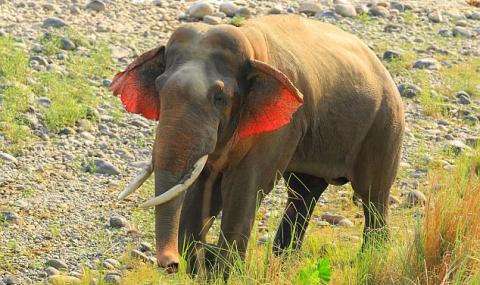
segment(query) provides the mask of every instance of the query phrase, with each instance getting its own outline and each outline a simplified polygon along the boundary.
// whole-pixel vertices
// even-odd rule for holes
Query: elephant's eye
[[[213,96],[213,103],[216,107],[221,108],[225,107],[227,104],[227,99],[224,93],[220,90],[219,90],[215,92]]]

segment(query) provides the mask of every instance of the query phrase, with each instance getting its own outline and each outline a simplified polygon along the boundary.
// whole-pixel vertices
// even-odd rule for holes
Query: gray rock
[[[438,34],[443,37],[450,37],[452,35],[449,29],[443,28],[439,30]]]
[[[262,245],[267,243],[268,239],[268,234],[265,234],[263,235],[259,238],[257,242],[258,242],[259,245]]]
[[[354,227],[354,223],[348,219],[347,218],[343,218],[345,219],[342,219],[338,222],[337,226],[344,227]]]
[[[92,0],[86,5],[86,9],[92,10],[97,12],[101,12],[106,10],[106,5],[103,1],[99,0]]]
[[[329,214],[327,213],[322,215],[321,216],[321,220],[325,221],[332,225],[340,225],[340,223],[341,221],[346,219],[346,218],[340,215]]]
[[[55,268],[50,266],[45,269],[45,272],[47,276],[59,275],[60,273],[60,271]]]
[[[394,24],[390,23],[392,24],[387,24],[384,29],[384,31],[390,33],[397,32],[401,32],[405,29],[404,28],[402,25],[396,24]]]
[[[18,278],[15,276],[7,274],[3,278],[3,282],[7,285],[14,285],[21,284],[19,278]]]
[[[48,62],[46,59],[40,56],[34,55],[32,55],[31,57],[30,55],[29,62],[36,62],[41,65],[44,66],[48,66],[49,63]]]
[[[84,131],[89,132],[93,131],[94,128],[93,125],[90,120],[85,119],[80,119],[77,123],[79,133],[80,132]]]
[[[20,223],[20,217],[15,212],[9,211],[3,211],[1,212],[0,213],[0,219],[11,223],[16,224]]]
[[[68,269],[68,267],[66,263],[59,259],[48,259],[46,263],[47,266],[50,266],[56,269],[60,270],[64,270]]]
[[[47,28],[47,27],[60,28],[67,26],[67,24],[61,19],[53,17],[52,17],[45,19],[43,22],[43,26]]]
[[[269,9],[268,14],[277,15],[275,14],[280,14],[284,13],[283,7],[279,5],[275,5],[275,6]]]
[[[460,104],[465,105],[471,104],[471,101],[470,96],[467,92],[463,91],[459,91],[458,93],[457,91],[456,98],[457,98],[456,102]]]
[[[251,11],[246,7],[242,7],[238,9],[235,14],[238,17],[242,17],[246,19],[250,18],[251,14]]]
[[[403,3],[395,1],[391,2],[390,3],[390,8],[393,9],[398,10],[400,12],[404,12],[405,10],[405,5]]]
[[[65,37],[64,37],[60,39],[61,49],[66,50],[75,50],[76,48],[76,46],[74,42],[69,39]]]
[[[452,35],[456,37],[465,37],[469,38],[473,36],[473,32],[468,29],[464,27],[459,26],[455,26],[452,31]]]
[[[321,7],[318,3],[312,2],[302,2],[301,4],[300,2],[298,9],[298,13],[304,13],[304,14],[312,16],[316,14],[321,11]]]
[[[203,17],[203,22],[204,22],[211,25],[216,25],[221,23],[221,18],[209,15],[207,15]]]
[[[219,9],[220,11],[224,13],[229,17],[233,17],[238,9],[238,7],[232,2],[224,2],[220,4]]]
[[[388,62],[390,62],[394,60],[402,59],[403,55],[403,52],[398,50],[386,50],[383,55],[383,59]]]
[[[432,58],[421,58],[423,59],[419,59],[414,63],[413,67],[419,69],[420,69],[439,70],[441,66],[440,65],[440,64],[436,59]]]
[[[426,197],[421,191],[417,190],[413,190],[407,194],[406,201],[407,205],[410,206],[424,205],[426,202]]]
[[[95,136],[94,136],[90,133],[85,131],[81,131],[83,132],[80,132],[80,136],[84,139],[88,141],[95,141]]]
[[[147,252],[152,250],[153,248],[153,247],[150,243],[146,242],[142,242],[140,245],[139,251],[140,250],[142,252]]]
[[[335,12],[340,15],[344,17],[355,17],[357,14],[355,9],[353,5],[349,4],[336,4],[335,7]]]
[[[473,12],[470,17],[470,19],[475,20],[480,20],[480,12]]]
[[[112,83],[112,81],[108,79],[104,79],[102,82],[102,85],[105,87],[110,87]]]
[[[18,163],[18,160],[14,157],[11,155],[7,153],[1,152],[0,150],[0,159],[4,161],[10,162],[16,164]]]
[[[80,8],[76,5],[71,5],[69,8],[71,14],[75,15],[79,15],[81,12]]]
[[[54,275],[47,278],[49,283],[47,284],[62,284],[75,285],[79,285],[81,284],[81,280],[78,278],[73,276],[59,275]]]
[[[44,50],[43,49],[42,45],[38,44],[39,43],[36,43],[32,44],[32,50],[35,52],[40,53]]]
[[[126,218],[122,216],[118,215],[113,215],[112,217],[111,215],[109,222],[111,227],[118,228],[127,227],[129,224]]]
[[[442,13],[437,10],[435,10],[428,14],[428,19],[432,22],[436,23],[440,23],[443,22],[443,18]]]
[[[356,5],[355,8],[357,14],[364,14],[368,13],[369,9],[368,8],[365,4],[358,4],[360,5]]]
[[[121,263],[118,260],[111,258],[107,259],[106,259],[104,263],[106,263],[110,264],[114,268],[118,269],[121,267]]]
[[[61,130],[57,133],[60,135],[71,135],[76,133],[75,130],[69,127],[67,127],[60,129]]]
[[[419,86],[411,84],[400,84],[398,87],[399,92],[402,97],[411,98],[413,98],[417,96],[422,90]]]
[[[193,4],[192,4],[188,10],[188,14],[192,17],[198,19],[203,19],[205,16],[213,14],[213,8],[209,3],[203,2],[197,2]]]
[[[465,20],[460,20],[456,22],[455,25],[458,26],[463,27],[467,27],[468,25],[467,21]]]
[[[105,282],[109,284],[113,284],[118,285],[116,284],[121,284],[122,281],[121,276],[116,273],[107,273],[104,278]]]
[[[476,124],[480,121],[479,117],[472,115],[467,115],[463,117],[463,120],[470,123],[475,124]]]
[[[457,155],[464,151],[469,150],[471,150],[471,148],[461,141],[459,140],[452,140],[447,142],[447,147],[448,147],[452,150],[455,155]]]
[[[101,174],[112,175],[116,175],[120,174],[120,170],[111,163],[105,160],[101,159],[94,159],[87,167],[87,172],[92,172]]]
[[[37,103],[39,105],[46,108],[50,107],[52,103],[51,99],[47,97],[40,97],[35,100]]]
[[[369,14],[372,16],[383,17],[387,18],[386,17],[390,16],[390,13],[388,9],[382,6],[377,5],[377,6],[373,7],[369,10]]]

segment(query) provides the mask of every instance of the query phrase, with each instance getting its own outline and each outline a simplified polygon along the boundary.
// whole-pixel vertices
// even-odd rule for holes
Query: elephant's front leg
[[[204,263],[205,259],[203,246],[206,242],[206,237],[209,230],[213,223],[215,218],[221,210],[221,198],[219,188],[220,179],[213,179],[209,175],[202,173],[202,175],[192,187],[188,190],[183,204],[180,221],[179,232],[179,248],[180,254],[183,254],[187,260],[187,272],[194,274],[204,271]]]
[[[263,191],[259,191],[261,188],[255,179],[239,171],[234,179],[226,179],[222,183],[222,198],[223,210],[221,226],[221,230],[218,243],[219,250],[216,264],[220,272],[224,273],[225,277],[228,277],[230,266],[234,263],[237,258],[244,259],[249,239],[254,222],[257,206],[261,201],[263,197]]]

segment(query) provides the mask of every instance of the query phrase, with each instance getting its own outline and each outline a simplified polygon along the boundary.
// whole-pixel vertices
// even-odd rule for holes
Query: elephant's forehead
[[[238,55],[248,53],[250,46],[244,35],[236,27],[229,25],[223,25],[213,26],[200,23],[185,25],[176,30],[172,35],[167,46],[167,49],[175,49],[185,51],[187,50],[195,54],[208,54],[213,50],[217,51],[222,50],[233,53]]]

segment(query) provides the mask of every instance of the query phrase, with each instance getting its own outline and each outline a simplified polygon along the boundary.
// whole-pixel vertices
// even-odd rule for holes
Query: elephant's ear
[[[112,82],[111,89],[116,96],[120,95],[123,104],[128,112],[140,114],[149,119],[158,120],[160,113],[160,101],[155,86],[155,79],[165,71],[165,62],[164,57],[165,47],[162,46],[151,50],[141,55],[136,59],[122,72],[116,74]]]
[[[247,96],[244,108],[242,112],[238,129],[238,134],[241,139],[247,138],[253,135],[274,131],[290,122],[293,115],[303,102],[303,95],[294,85],[286,75],[276,68],[263,62],[256,60],[250,60],[250,90]]]

